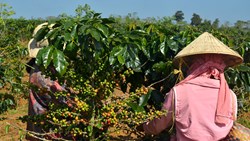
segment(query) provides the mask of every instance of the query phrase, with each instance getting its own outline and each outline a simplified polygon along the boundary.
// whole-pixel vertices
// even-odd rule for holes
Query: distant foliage
[[[194,13],[192,18],[191,19],[191,25],[193,26],[197,26],[201,24],[202,23],[202,19],[198,14]]]
[[[174,16],[176,21],[179,22],[183,21],[184,17],[184,13],[181,11],[177,11]]]
[[[0,90],[1,88],[0,95],[0,113],[4,112],[10,108],[14,108],[16,105],[16,101],[15,97],[19,95],[27,92],[27,85],[23,83],[22,78],[24,75],[25,64],[24,59],[27,58],[27,41],[31,38],[32,32],[35,26],[42,21],[36,20],[26,20],[21,18],[19,19],[11,19],[10,17],[15,13],[12,9],[12,7],[5,4],[0,3]]]

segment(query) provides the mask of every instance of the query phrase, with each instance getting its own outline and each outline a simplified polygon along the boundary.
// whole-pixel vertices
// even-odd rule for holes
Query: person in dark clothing
[[[48,109],[48,105],[53,99],[49,93],[50,92],[61,91],[65,89],[61,86],[59,84],[56,80],[51,80],[50,78],[46,78],[39,69],[39,66],[35,63],[36,59],[36,56],[39,50],[43,47],[48,46],[48,42],[47,40],[43,40],[39,42],[37,42],[33,37],[28,44],[28,49],[30,58],[31,58],[27,64],[26,70],[29,74],[29,81],[31,85],[31,87],[29,93],[29,101],[28,112],[28,116],[33,116],[46,113]],[[27,121],[27,131],[38,133],[46,133],[46,131],[40,126],[35,124],[31,121]],[[30,135],[27,135],[25,139],[33,141],[39,140],[39,139]],[[45,25],[49,24],[48,23],[44,23],[40,25],[39,25],[35,28],[34,32],[34,36],[38,30]],[[51,67],[49,67],[49,69],[54,69]]]

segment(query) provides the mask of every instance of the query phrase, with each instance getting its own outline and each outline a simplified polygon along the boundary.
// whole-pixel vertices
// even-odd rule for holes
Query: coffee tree
[[[174,68],[172,62],[174,56],[184,47],[200,35],[203,31],[196,27],[173,24],[169,20],[156,22],[145,22],[133,20],[129,22],[119,22],[114,18],[102,18],[100,14],[93,11],[86,5],[85,7],[78,7],[76,16],[72,17],[62,18],[45,26],[39,30],[35,36],[36,40],[48,39],[49,46],[42,48],[37,55],[36,62],[46,76],[58,81],[65,88],[59,92],[50,92],[54,100],[50,103],[47,114],[25,118],[33,121],[56,134],[62,139],[79,140],[100,140],[108,137],[110,132],[126,128],[131,134],[135,130],[137,126],[146,121],[163,114],[168,111],[160,111],[165,94],[181,79],[182,73],[181,68]],[[247,63],[226,72],[228,77],[229,83],[231,88],[237,86],[247,88],[250,84],[248,79],[249,71],[249,67]],[[216,30],[210,31],[226,44],[229,45],[233,40]],[[248,53],[246,44],[243,48],[242,55]],[[49,71],[51,65],[55,68],[56,74]],[[113,92],[119,88],[123,93]],[[242,48],[232,48],[238,51]]]
[[[0,90],[1,88],[0,95],[0,114],[6,111],[11,108],[14,108],[16,105],[16,97],[20,96],[20,93],[22,93],[25,91],[26,85],[22,83],[22,78],[24,75],[23,71],[25,67],[25,64],[21,61],[26,57],[27,53],[26,49],[19,43],[18,42],[18,35],[16,31],[17,26],[13,25],[13,21],[15,20],[11,20],[10,17],[15,13],[12,9],[12,7],[7,5],[8,4],[0,3]]]

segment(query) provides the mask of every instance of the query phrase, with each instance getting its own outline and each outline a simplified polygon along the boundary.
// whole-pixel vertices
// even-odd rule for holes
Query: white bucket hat
[[[48,46],[48,44],[49,44],[47,39],[45,40],[40,41],[38,42],[33,38],[29,41],[28,46],[29,56],[32,58],[36,58],[36,56],[39,50],[43,47]]]
[[[48,40],[46,39],[44,39],[38,42],[34,39],[35,34],[40,30],[38,29],[40,29],[44,26],[48,25],[48,23],[46,22],[44,23],[43,23],[37,26],[34,30],[33,34],[33,38],[29,41],[28,45],[28,49],[29,55],[31,58],[36,58],[36,56],[38,52],[41,48],[49,45]]]

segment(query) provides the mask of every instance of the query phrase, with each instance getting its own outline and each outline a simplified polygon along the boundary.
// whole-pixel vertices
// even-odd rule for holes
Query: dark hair
[[[29,60],[30,61],[26,63],[26,69],[27,73],[30,73],[33,65],[34,65],[36,60],[37,59],[33,58]]]

